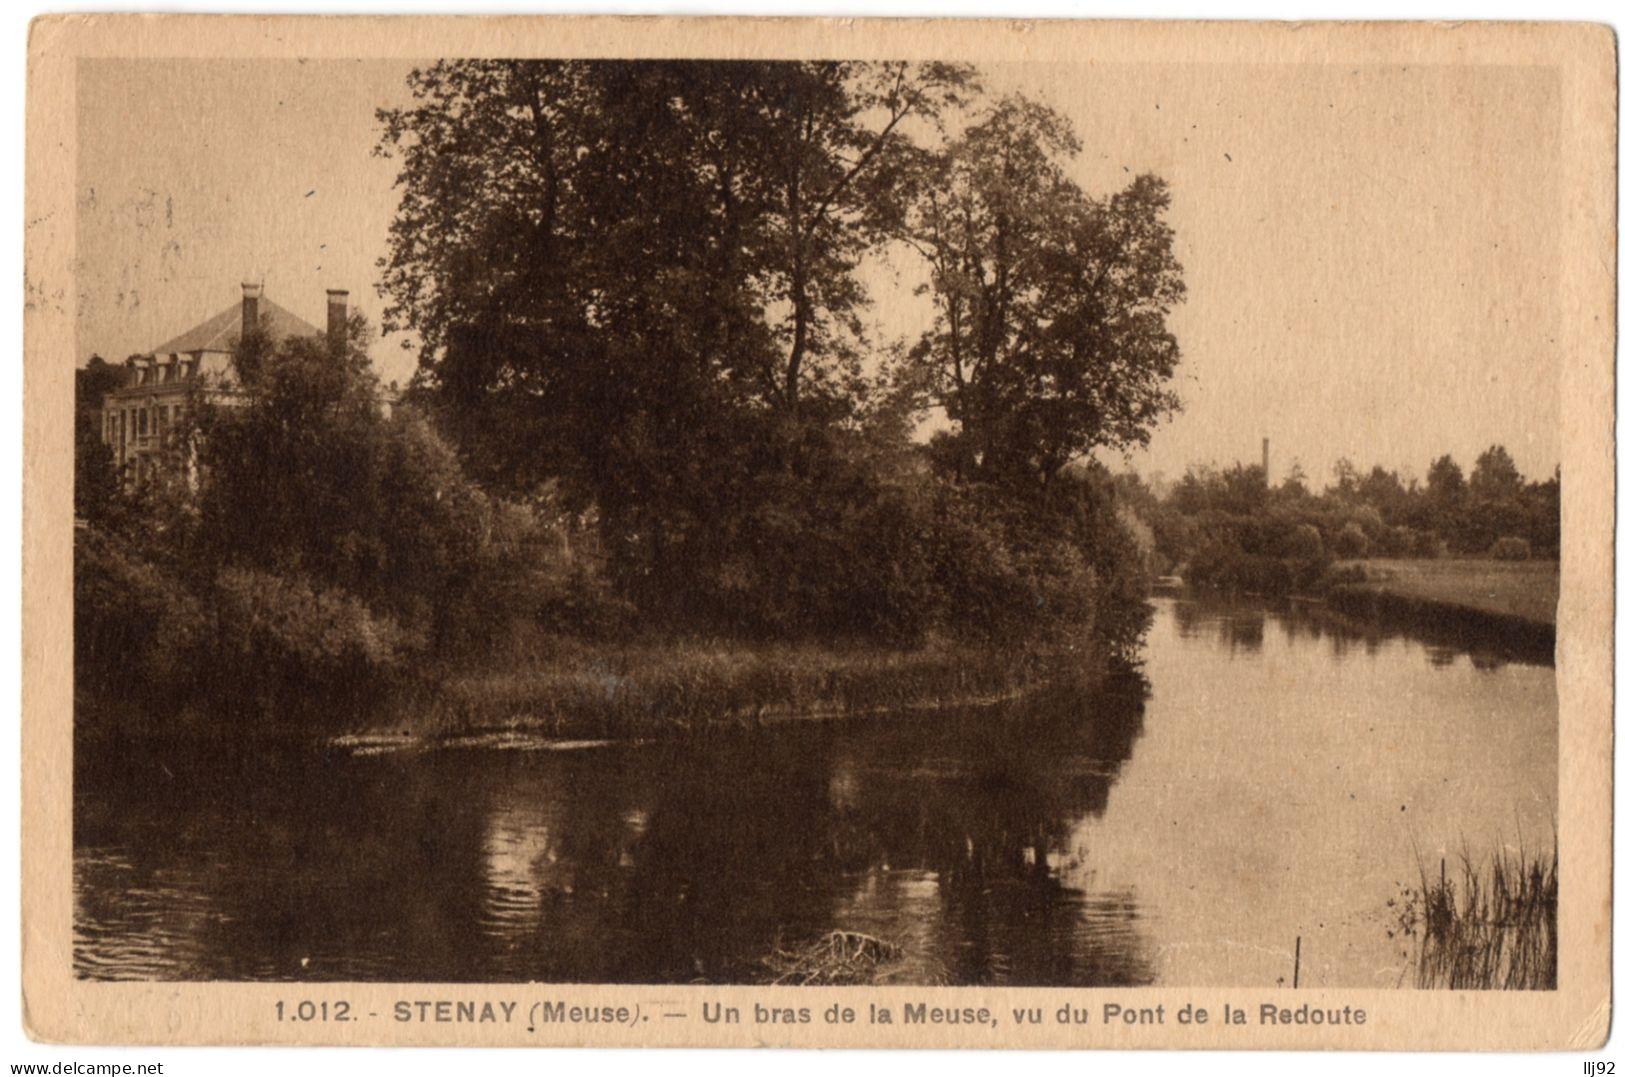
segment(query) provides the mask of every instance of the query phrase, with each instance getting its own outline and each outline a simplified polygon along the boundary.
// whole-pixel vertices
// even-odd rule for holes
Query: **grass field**
[[[1343,563],[1363,567],[1369,587],[1413,598],[1441,602],[1498,615],[1508,615],[1548,626],[1555,626],[1559,586],[1559,571],[1557,561],[1499,561],[1472,559],[1373,559]]]

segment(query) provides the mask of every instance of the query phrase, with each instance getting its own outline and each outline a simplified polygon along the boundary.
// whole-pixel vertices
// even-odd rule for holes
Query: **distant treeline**
[[[1363,472],[1346,460],[1338,461],[1334,481],[1313,494],[1296,466],[1280,485],[1267,485],[1262,467],[1239,464],[1224,470],[1193,468],[1159,498],[1134,474],[1119,476],[1118,487],[1153,534],[1157,567],[1200,585],[1269,593],[1307,589],[1321,583],[1335,560],[1375,557],[1416,558],[1459,556],[1522,560],[1557,557],[1560,543],[1560,474],[1541,482],[1527,482],[1504,447],[1493,445],[1478,456],[1469,475],[1447,454],[1432,461],[1425,482],[1405,481],[1380,465]]]
[[[383,278],[389,328],[411,328],[424,344],[417,379],[392,415],[381,408],[360,325],[337,356],[317,340],[245,340],[236,358],[242,394],[228,404],[189,407],[161,481],[131,490],[114,477],[93,429],[80,439],[75,607],[80,688],[170,706],[209,691],[256,715],[346,711],[337,702],[477,663],[546,661],[547,637],[608,641],[673,636],[907,648],[945,641],[1131,656],[1147,621],[1144,566],[1104,470],[1082,464],[1095,449],[1140,444],[1177,403],[1166,387],[1179,355],[1163,319],[1184,294],[1161,181],[1148,175],[1097,198],[1067,177],[1079,143],[1064,118],[1027,99],[985,100],[973,69],[942,64],[454,61],[413,73],[414,105],[383,113],[383,153],[401,161],[401,198]],[[923,267],[936,319],[909,347],[877,349],[860,267],[887,252],[909,252]],[[924,447],[911,434],[929,406],[944,408],[954,428]]]

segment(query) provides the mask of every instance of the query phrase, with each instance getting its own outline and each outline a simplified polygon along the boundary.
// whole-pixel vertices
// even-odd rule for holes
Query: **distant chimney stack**
[[[1265,487],[1268,488],[1270,484],[1270,442],[1268,436],[1262,439],[1262,466],[1264,482]]]
[[[242,316],[241,335],[245,339],[258,328],[259,317],[259,301],[263,288],[263,284],[244,282],[242,286]]]
[[[348,291],[341,289],[327,289],[327,339],[329,347],[335,354],[341,353],[346,343],[348,317],[347,304]]]

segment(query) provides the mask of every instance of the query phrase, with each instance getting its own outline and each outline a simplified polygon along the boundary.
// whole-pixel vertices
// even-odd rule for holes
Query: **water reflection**
[[[1453,665],[1461,654],[1453,648],[1445,647],[1426,647],[1424,650],[1430,663],[1434,668],[1445,669]]]
[[[1180,637],[1189,641],[1216,635],[1233,654],[1244,655],[1258,652],[1263,646],[1266,616],[1263,607],[1244,599],[1215,596],[1199,601],[1181,600],[1166,603],[1171,611]]]
[[[1409,624],[1401,626],[1349,618],[1314,600],[1296,599],[1267,600],[1204,594],[1198,597],[1159,600],[1171,612],[1180,638],[1191,640],[1217,637],[1233,654],[1257,654],[1263,647],[1266,625],[1280,632],[1288,643],[1325,641],[1336,659],[1358,654],[1374,657],[1388,649],[1406,650],[1419,645],[1435,668],[1447,668],[1466,655],[1475,669],[1490,671],[1512,662],[1525,665],[1550,666],[1554,664],[1549,648],[1528,645],[1516,632],[1500,638],[1491,633],[1468,634],[1450,627]]]
[[[1147,641],[1145,673],[1153,688],[1144,735],[1114,783],[1110,810],[1081,822],[1077,836],[1098,886],[1133,889],[1156,983],[1170,985],[1272,985],[1292,982],[1295,946],[1302,940],[1302,982],[1311,986],[1392,987],[1398,982],[1405,960],[1386,935],[1395,917],[1387,901],[1416,880],[1416,864],[1525,843],[1535,853],[1556,827],[1557,702],[1554,670],[1549,665],[1512,660],[1491,646],[1465,653],[1438,641],[1353,625],[1318,606],[1162,599]],[[1236,626],[1256,622],[1263,610],[1263,636]]]
[[[842,928],[901,941],[908,956],[889,976],[911,983],[1142,983],[1151,976],[1136,933],[1132,893],[1096,891],[1076,869],[1084,854],[1069,843],[1077,821],[1105,810],[1112,781],[1143,727],[1143,690],[1126,682],[1088,699],[1059,692],[1026,703],[899,722],[769,731],[682,744],[567,752],[448,752],[366,758],[291,755],[232,761],[178,759],[173,752],[80,762],[76,813],[76,965],[79,976],[128,978],[502,980],[638,982],[759,981],[774,950]]]

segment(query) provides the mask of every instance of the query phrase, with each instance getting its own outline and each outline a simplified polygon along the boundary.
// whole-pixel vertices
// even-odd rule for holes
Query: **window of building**
[[[144,407],[138,410],[138,436],[144,437],[148,435],[148,410]]]

